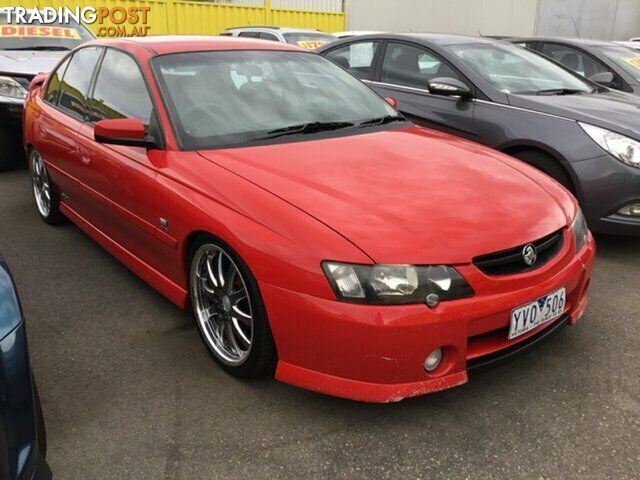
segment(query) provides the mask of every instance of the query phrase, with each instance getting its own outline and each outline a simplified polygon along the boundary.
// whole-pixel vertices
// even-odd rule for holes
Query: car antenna
[[[574,17],[572,16],[571,15],[571,19],[577,34],[580,39],[581,37],[581,35],[579,29],[577,25]]]

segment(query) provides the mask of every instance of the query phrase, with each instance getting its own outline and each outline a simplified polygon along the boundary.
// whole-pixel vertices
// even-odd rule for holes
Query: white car
[[[272,26],[248,26],[244,27],[236,27],[225,30],[219,35],[227,36],[257,38],[267,40],[296,45],[310,50],[314,50],[320,47],[337,40],[335,36],[318,30],[291,28]]]
[[[637,41],[617,41],[613,43],[615,43],[636,50],[640,50],[640,39]]]

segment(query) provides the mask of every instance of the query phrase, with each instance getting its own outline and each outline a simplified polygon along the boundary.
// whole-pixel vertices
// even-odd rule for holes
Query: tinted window
[[[56,104],[58,100],[61,84],[62,79],[64,75],[66,69],[69,63],[69,59],[67,59],[51,74],[45,95],[45,100],[50,103]]]
[[[597,73],[608,72],[609,69],[589,55],[571,47],[557,44],[545,43],[542,48],[542,53],[558,62],[579,74],[588,78]]]
[[[293,44],[310,50],[316,49],[324,45],[337,40],[337,37],[329,34],[318,32],[319,33],[311,32],[301,32],[297,33],[286,33],[283,35],[287,43]]]
[[[386,50],[382,70],[381,81],[385,83],[407,86],[426,90],[430,79],[441,77],[447,77],[456,79],[466,83],[464,79],[446,62],[433,54],[423,49],[404,44],[389,43]]]
[[[371,79],[372,73],[372,67],[376,52],[380,42],[359,42],[338,48],[327,53],[326,57],[338,65],[362,79]]]
[[[338,129],[341,123],[355,124],[367,120],[397,115],[394,109],[358,80],[323,57],[309,53],[278,51],[217,51],[174,54],[157,57],[154,61],[163,95],[167,99],[182,145],[186,148],[215,148],[250,143],[262,140],[274,130],[285,128],[299,129],[300,125],[323,123],[332,124]],[[306,132],[303,138],[313,138],[314,131]]]
[[[259,34],[258,32],[242,32],[238,35],[241,37],[246,37],[257,38]]]
[[[112,49],[108,49],[102,62],[96,79],[94,91],[90,103],[90,119],[95,122],[100,120],[124,118],[139,118],[148,128],[153,108],[143,76],[137,64],[128,54]]]
[[[269,33],[261,32],[258,37],[261,39],[272,41],[278,41],[278,38],[274,35]]]
[[[60,89],[59,106],[74,116],[82,118],[86,110],[86,97],[93,73],[100,55],[102,52],[102,48],[94,47],[89,47],[78,51],[73,55],[64,75]]]

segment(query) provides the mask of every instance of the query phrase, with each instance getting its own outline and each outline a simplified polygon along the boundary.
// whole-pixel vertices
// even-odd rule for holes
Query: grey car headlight
[[[579,122],[579,124],[586,133],[599,145],[605,150],[619,160],[628,165],[635,167],[640,168],[640,142],[620,134],[598,127],[588,124]]]
[[[577,214],[572,224],[572,228],[573,234],[575,241],[575,253],[579,252],[583,248],[587,241],[588,235],[588,228],[586,220],[581,210],[579,208]]]
[[[342,301],[373,304],[412,304],[425,303],[427,296],[435,293],[438,297],[438,301],[469,297],[474,294],[473,290],[463,277],[453,267],[447,266],[380,265],[362,265],[350,264],[327,261],[323,263],[323,269],[338,299]]]
[[[4,76],[0,76],[0,96],[3,96],[13,98],[22,99],[26,98],[28,92],[24,87],[13,78]]]

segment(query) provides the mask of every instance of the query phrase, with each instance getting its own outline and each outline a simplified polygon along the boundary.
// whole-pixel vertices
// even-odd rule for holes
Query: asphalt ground
[[[363,404],[324,396],[281,384],[270,378],[247,381],[232,378],[216,366],[204,348],[189,314],[177,308],[119,263],[75,226],[51,227],[40,221],[31,196],[27,170],[0,174],[0,252],[13,270],[26,314],[33,367],[39,385],[49,437],[48,460],[57,479],[396,479],[476,478],[623,479],[640,478],[640,238],[599,237],[597,263],[590,291],[590,304],[586,317],[574,328],[567,329],[534,352],[511,363],[473,378],[468,384],[445,392],[384,405]]]

